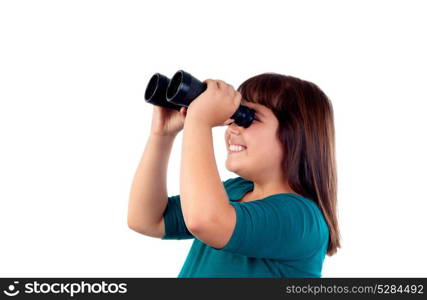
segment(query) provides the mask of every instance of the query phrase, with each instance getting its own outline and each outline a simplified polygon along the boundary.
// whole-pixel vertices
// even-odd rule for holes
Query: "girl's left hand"
[[[186,116],[186,122],[192,120],[196,120],[196,122],[212,127],[226,125],[231,122],[231,116],[235,113],[239,106],[242,98],[241,94],[234,89],[231,85],[221,80],[214,80],[208,79],[203,82],[207,83],[207,89],[189,104]]]

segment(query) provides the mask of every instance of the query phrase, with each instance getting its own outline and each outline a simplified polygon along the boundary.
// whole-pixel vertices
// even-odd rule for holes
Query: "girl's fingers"
[[[202,81],[207,84],[207,88],[210,89],[217,89],[218,87],[217,81],[215,80],[209,79],[205,79],[207,80]]]
[[[234,91],[234,87],[231,85],[222,80],[217,80],[221,86],[230,90]]]
[[[224,125],[229,125],[234,122],[234,119],[229,119],[222,124]]]
[[[224,85],[224,82],[220,80],[216,80],[218,79],[214,80],[215,83],[218,89],[222,89]]]
[[[241,103],[242,97],[241,93],[240,92],[236,92],[236,93],[233,100],[234,100],[234,102],[236,105]]]

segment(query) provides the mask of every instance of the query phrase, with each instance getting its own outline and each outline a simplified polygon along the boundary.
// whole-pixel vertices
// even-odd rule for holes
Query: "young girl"
[[[340,241],[337,217],[337,180],[335,158],[335,140],[333,110],[330,100],[315,84],[290,76],[273,73],[264,73],[248,79],[235,91],[232,86],[220,80],[205,80],[209,87],[186,108],[182,108],[179,112],[162,107],[154,106],[151,134],[133,181],[129,203],[128,224],[130,228],[145,235],[165,239],[194,239],[191,249],[178,277],[321,277],[322,266],[326,254],[332,256],[340,246]],[[180,181],[180,195],[168,197],[166,189],[166,174],[168,160],[174,138],[184,128]],[[226,168],[239,176],[221,182],[215,161],[212,137],[212,127],[228,124],[225,134],[225,142],[228,152]],[[230,117],[241,103],[255,110],[255,119],[248,128],[237,126]]]

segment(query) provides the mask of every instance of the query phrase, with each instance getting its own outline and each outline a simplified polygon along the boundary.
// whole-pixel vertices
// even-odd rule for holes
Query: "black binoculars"
[[[180,70],[175,73],[171,79],[159,73],[155,73],[150,79],[145,91],[145,101],[152,104],[178,110],[179,111],[183,106],[188,107],[193,100],[206,90],[207,84],[197,79],[190,74],[182,70]],[[238,125],[246,128],[250,126],[254,118],[254,110],[241,104],[234,114],[230,118]]]

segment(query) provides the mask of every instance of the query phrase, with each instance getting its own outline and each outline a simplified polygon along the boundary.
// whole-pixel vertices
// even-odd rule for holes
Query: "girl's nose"
[[[234,123],[233,123],[229,125],[228,128],[229,133],[231,133],[235,135],[236,135],[240,134],[240,130],[241,131],[243,127],[239,126]]]

